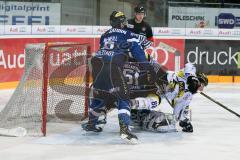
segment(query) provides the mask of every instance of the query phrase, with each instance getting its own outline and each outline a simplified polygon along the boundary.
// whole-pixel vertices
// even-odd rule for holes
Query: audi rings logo
[[[158,61],[160,64],[165,65],[168,63],[169,58],[170,54],[174,54],[174,56],[181,56],[175,53],[180,53],[176,51],[178,50],[172,46],[171,46],[168,44],[161,42],[156,46],[154,47],[151,46],[151,47],[147,49],[147,53],[151,55],[153,58],[153,60]]]
[[[167,61],[168,63],[169,57],[169,52],[165,49],[164,49],[161,47],[160,46],[154,47],[150,46],[152,47],[150,47],[145,51],[153,57],[153,60],[158,61],[159,61],[160,54],[162,58],[163,56],[164,58],[164,60],[159,62],[160,63],[163,65],[166,65]]]

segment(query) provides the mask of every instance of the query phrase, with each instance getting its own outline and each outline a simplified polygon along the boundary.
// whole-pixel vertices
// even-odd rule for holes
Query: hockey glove
[[[182,126],[182,131],[185,132],[193,132],[193,127],[191,123],[187,120],[183,120],[185,121],[180,121],[179,124],[181,128]]]
[[[151,48],[152,42],[146,39],[141,43],[141,45],[144,50],[149,48],[150,46]]]

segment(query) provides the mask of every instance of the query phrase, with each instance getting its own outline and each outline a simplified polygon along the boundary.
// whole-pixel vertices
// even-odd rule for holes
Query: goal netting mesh
[[[88,103],[87,98],[88,92],[87,90],[89,82],[89,75],[87,62],[90,52],[89,45],[85,44],[67,43],[43,43],[39,44],[27,44],[25,51],[25,70],[19,84],[6,106],[0,113],[0,128],[10,129],[16,127],[24,127],[27,131],[27,135],[35,136],[44,135],[46,134],[46,123],[50,121],[57,122],[61,122],[82,121],[87,115],[87,107]]]

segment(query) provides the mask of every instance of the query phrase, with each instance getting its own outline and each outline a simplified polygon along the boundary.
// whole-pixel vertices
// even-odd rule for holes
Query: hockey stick
[[[25,128],[21,127],[17,127],[15,128],[8,129],[2,128],[0,128],[0,135],[5,136],[18,137],[22,137],[26,135],[27,134],[27,130]]]
[[[157,83],[155,83],[156,87],[162,92],[164,97],[167,101],[169,105],[173,108],[175,107],[173,105],[167,97],[165,93],[164,89],[162,85],[158,86],[160,85],[157,85]],[[190,108],[190,111],[189,118],[190,116],[189,120],[192,121],[192,111]],[[160,94],[157,95],[162,96]]]
[[[236,116],[240,118],[240,115],[227,107],[219,102],[215,100],[209,96],[202,92],[199,93],[202,95],[213,102],[217,104],[223,108],[231,113],[236,115]]]
[[[174,108],[174,107],[170,101],[167,97],[164,90],[163,86],[161,84],[160,86],[156,83],[155,82],[156,87],[161,91],[164,97],[167,101],[169,105],[173,108]],[[160,94],[157,95],[162,96]]]

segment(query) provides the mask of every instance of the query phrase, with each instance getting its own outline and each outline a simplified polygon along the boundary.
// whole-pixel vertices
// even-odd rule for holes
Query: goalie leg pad
[[[145,117],[149,115],[151,111],[149,110],[144,109],[140,110],[136,109],[131,109],[131,126],[134,126],[135,130],[136,129],[142,128],[144,119],[145,119]]]
[[[151,111],[149,115],[145,117],[142,128],[145,130],[151,131],[164,133],[165,132],[172,132],[176,131],[176,126],[175,128],[176,121],[175,123],[174,116],[171,114],[169,114],[161,112],[155,111]]]

